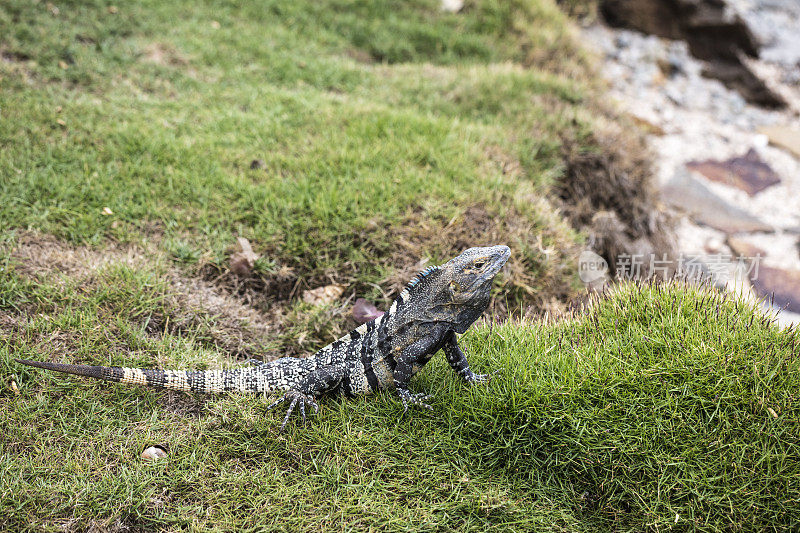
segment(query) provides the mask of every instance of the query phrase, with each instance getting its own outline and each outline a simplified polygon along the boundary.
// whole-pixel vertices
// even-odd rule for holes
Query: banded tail
[[[256,369],[250,368],[230,370],[218,370],[196,371],[152,369],[95,366],[34,361],[30,360],[14,359],[19,363],[34,367],[70,374],[126,384],[140,385],[187,392],[216,393],[228,391],[249,392],[269,392],[275,388],[269,384],[264,374]]]

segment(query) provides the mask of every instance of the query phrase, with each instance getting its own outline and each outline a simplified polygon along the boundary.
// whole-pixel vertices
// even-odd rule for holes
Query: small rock
[[[769,139],[770,143],[792,153],[796,157],[800,157],[800,130],[784,126],[767,126],[759,129],[759,132],[765,134]]]
[[[775,306],[786,309],[792,312],[800,313],[800,271],[793,271],[760,265],[757,273],[753,273],[752,284],[758,293],[769,299],[774,293],[774,298],[773,302]]]
[[[217,21],[216,20],[212,20],[210,24],[212,28],[216,30],[221,28],[221,24]]]
[[[759,247],[740,238],[731,236],[727,240],[727,244],[734,253],[736,257],[750,258],[754,258],[758,256],[763,257],[767,255],[766,251]]]
[[[259,257],[253,250],[248,240],[243,237],[239,237],[237,240],[240,250],[232,255],[229,262],[231,271],[236,275],[240,277],[249,277],[252,273],[255,262]]]
[[[459,12],[463,8],[464,2],[463,0],[441,0],[441,8],[442,12],[455,13]]]
[[[679,172],[661,189],[661,196],[664,201],[676,208],[687,212],[697,223],[709,226],[729,234],[741,232],[773,232],[774,228],[745,211],[726,202],[693,177],[687,172]]]
[[[626,33],[622,32],[617,35],[616,40],[616,46],[620,48],[627,48],[631,45],[632,41],[632,37]]]
[[[362,298],[358,298],[353,306],[352,313],[354,320],[360,324],[364,324],[381,316],[385,313],[378,310],[374,304]]]
[[[143,460],[152,461],[156,461],[163,458],[167,457],[166,451],[160,446],[152,446],[147,448],[142,452],[141,457]]]
[[[665,130],[660,126],[651,121],[646,118],[633,113],[629,113],[629,115],[634,122],[646,132],[650,134],[658,136],[662,136],[665,134]]]
[[[780,179],[774,171],[764,162],[760,158],[755,150],[751,149],[743,156],[731,158],[724,161],[715,160],[693,161],[686,163],[686,167],[701,174],[710,180],[741,189],[752,196],[773,185],[780,183]]]
[[[718,254],[722,250],[724,243],[717,236],[707,238],[704,245],[704,249],[707,253],[714,254]]]
[[[674,103],[679,106],[684,106],[686,99],[686,94],[681,90],[672,85],[666,87],[665,93],[667,97]]]
[[[307,303],[318,306],[330,304],[341,296],[344,291],[344,286],[333,284],[314,289],[303,291],[302,300]]]
[[[250,169],[252,170],[263,169],[265,166],[265,161],[261,159],[255,159],[251,161],[250,165]]]
[[[769,138],[765,135],[760,133],[753,136],[752,143],[756,148],[765,148],[769,143]]]

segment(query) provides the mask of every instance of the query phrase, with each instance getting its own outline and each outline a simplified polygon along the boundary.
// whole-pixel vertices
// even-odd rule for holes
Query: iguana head
[[[470,248],[441,266],[428,269],[412,282],[409,288],[421,300],[427,300],[422,309],[425,319],[452,323],[456,332],[463,333],[483,312],[488,307],[493,279],[509,258],[511,249],[504,245]]]

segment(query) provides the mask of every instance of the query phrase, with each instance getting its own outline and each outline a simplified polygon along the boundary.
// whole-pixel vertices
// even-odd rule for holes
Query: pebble
[[[167,457],[167,453],[162,447],[158,446],[152,446],[147,448],[142,452],[141,457],[143,460],[152,461],[156,461]]]

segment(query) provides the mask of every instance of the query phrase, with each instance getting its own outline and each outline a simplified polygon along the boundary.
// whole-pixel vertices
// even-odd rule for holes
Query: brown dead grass
[[[574,245],[569,243],[560,232],[557,221],[543,227],[536,227],[512,207],[501,217],[482,204],[473,204],[448,221],[427,216],[420,210],[409,213],[401,227],[388,229],[392,240],[398,244],[391,260],[396,270],[381,284],[388,288],[388,295],[393,296],[400,292],[410,278],[426,265],[425,257],[433,256],[449,258],[472,246],[507,244],[515,251],[499,276],[501,289],[518,302],[509,309],[507,300],[496,297],[486,315],[498,320],[504,319],[511,313],[522,310],[522,314],[538,314],[553,307],[554,302],[569,300],[575,293],[568,266],[570,257],[578,255]],[[559,242],[559,249],[545,249],[542,245],[542,238]]]
[[[624,117],[608,109],[600,109],[600,115],[608,119],[599,123],[588,143],[593,149],[586,150],[587,140],[564,139],[562,153],[565,164],[565,174],[556,186],[556,192],[563,202],[563,210],[574,226],[588,234],[590,247],[608,261],[613,275],[619,254],[653,254],[660,259],[664,256],[674,257],[675,249],[673,221],[659,209],[656,192],[652,179],[652,158],[646,145],[641,130]]]
[[[164,66],[187,66],[189,62],[188,58],[175,48],[172,44],[160,42],[154,42],[144,48],[144,59],[149,62]]]

